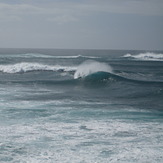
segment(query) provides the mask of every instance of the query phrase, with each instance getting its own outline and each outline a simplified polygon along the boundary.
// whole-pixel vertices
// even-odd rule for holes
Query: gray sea
[[[4,163],[8,162],[15,163],[118,163],[163,163],[163,51],[145,51],[123,50],[79,50],[39,49],[0,49],[0,162]]]

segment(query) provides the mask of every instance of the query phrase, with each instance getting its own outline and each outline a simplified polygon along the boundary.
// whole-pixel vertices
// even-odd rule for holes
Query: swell
[[[42,76],[43,79],[39,79],[39,80],[35,77],[31,80],[15,80],[15,81],[10,78],[10,82],[15,82],[24,83],[29,84],[27,83],[57,84],[70,84],[79,83],[79,81],[92,83],[101,83],[105,82],[110,83],[110,82],[115,83],[121,81],[125,82],[129,82],[143,84],[163,84],[163,81],[149,80],[145,80],[130,78],[130,74],[128,77],[122,76],[124,75],[114,73],[111,67],[105,63],[101,63],[96,61],[88,60],[83,63],[77,67],[73,66],[50,65],[49,65],[38,63],[33,63],[23,62],[15,64],[5,65],[0,65],[0,72],[10,74],[24,73],[28,72],[43,71],[48,71],[59,72],[60,76],[59,75],[59,79],[45,79],[44,81],[45,76]],[[62,76],[62,72],[68,72],[68,74],[74,74],[74,79],[72,79],[70,75],[67,80]],[[5,81],[0,81],[3,82]]]
[[[159,81],[147,80],[140,80],[131,78],[127,78],[123,76],[121,76],[118,74],[117,74],[106,72],[98,71],[100,72],[97,72],[90,74],[83,78],[79,78],[79,80],[86,82],[92,82],[90,83],[97,82],[105,82],[109,83],[110,82],[114,83],[119,82],[128,82],[140,84],[159,84],[160,86],[160,83],[163,87],[163,81]]]
[[[117,74],[106,72],[99,71],[88,75],[82,78],[74,79],[70,76],[67,78],[65,78],[61,76],[57,80],[55,77],[50,79],[50,78],[45,79],[44,76],[42,79],[32,78],[33,79],[27,78],[17,79],[1,80],[0,83],[3,84],[21,84],[26,85],[39,84],[48,85],[73,86],[88,84],[87,86],[92,86],[96,85],[97,87],[100,86],[108,86],[111,84],[118,84],[119,82],[124,84],[125,83],[131,83],[141,85],[146,85],[150,86],[154,85],[156,86],[163,87],[163,81],[153,81],[147,80],[149,81],[140,80],[131,78],[127,78],[118,74]]]
[[[137,78],[134,78],[134,76],[130,74],[128,74],[128,77],[124,76],[123,77],[123,72],[120,74],[115,73],[112,67],[108,64],[101,62],[99,62],[91,60],[87,60],[78,66],[76,71],[74,74],[74,79],[82,79],[80,80],[94,83],[92,82],[105,82],[103,81],[112,82],[122,81],[127,82],[131,82],[144,84],[148,83],[149,84],[159,83],[163,83],[163,81],[153,80],[149,80],[151,79],[145,80],[141,79],[141,77]]]
[[[35,80],[29,80],[15,81],[10,81],[10,83],[21,84],[29,85],[34,84],[49,85],[75,85],[79,82],[78,81],[73,79],[59,80],[46,80],[42,79],[38,80],[37,79]]]

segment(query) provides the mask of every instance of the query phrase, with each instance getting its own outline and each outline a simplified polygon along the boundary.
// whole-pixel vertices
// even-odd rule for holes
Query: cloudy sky
[[[96,49],[130,49],[159,50],[163,50],[163,0],[0,0],[0,48],[55,48]]]

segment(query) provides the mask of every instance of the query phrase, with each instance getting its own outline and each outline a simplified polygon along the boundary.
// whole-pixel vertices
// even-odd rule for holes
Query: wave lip
[[[101,63],[96,61],[90,60],[88,60],[86,61],[80,65],[78,67],[74,75],[74,79],[83,78],[84,78],[89,75],[93,74],[97,72],[107,72],[111,73],[112,72],[112,68],[108,65],[105,63]]]
[[[14,64],[8,65],[0,65],[0,71],[4,73],[23,73],[31,71],[62,71],[66,72],[75,71],[76,69],[76,67],[70,67],[66,66],[54,65],[56,66],[51,65],[47,65],[36,63],[21,62],[21,63]]]
[[[151,61],[163,61],[163,54],[162,53],[156,54],[158,53],[149,52],[145,52],[147,53],[142,53],[135,55],[129,54],[129,53],[123,56],[123,57],[127,58],[131,58],[140,60]]]

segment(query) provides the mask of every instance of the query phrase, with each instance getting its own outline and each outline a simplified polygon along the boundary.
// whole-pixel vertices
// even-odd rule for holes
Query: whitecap
[[[163,61],[163,54],[161,53],[145,52],[147,53],[140,53],[136,55],[129,54],[129,53],[124,55],[123,57],[127,58],[131,58],[139,60],[152,61]]]
[[[93,73],[102,71],[103,72],[107,72],[111,73],[112,71],[112,69],[108,64],[95,61],[92,60],[88,60],[86,61],[80,65],[78,67],[74,75],[74,79],[81,78],[85,77]]]
[[[21,63],[6,65],[0,65],[0,71],[4,73],[23,73],[31,71],[61,71],[66,72],[75,71],[76,69],[76,67],[67,66],[53,65],[55,66],[51,65],[47,65],[38,63],[25,62],[21,62]]]

